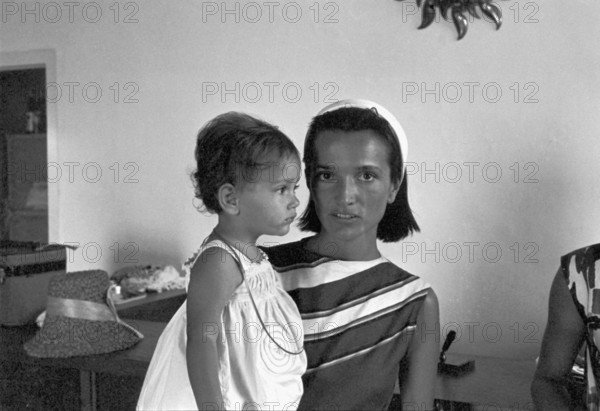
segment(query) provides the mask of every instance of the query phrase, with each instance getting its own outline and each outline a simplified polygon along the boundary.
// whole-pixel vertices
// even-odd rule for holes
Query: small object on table
[[[168,266],[164,267],[147,265],[148,266],[133,266],[125,267],[117,271],[111,276],[111,280],[120,288],[120,293],[121,299],[129,299],[144,296],[148,293],[159,293],[166,290],[185,289],[186,282],[184,277],[172,266]]]
[[[438,373],[444,374],[448,374],[458,376],[465,374],[474,370],[475,366],[475,362],[471,360],[467,361],[454,361],[453,359],[447,358],[446,354],[451,344],[454,340],[456,336],[456,332],[453,330],[448,333],[442,348],[439,359],[438,366]]]

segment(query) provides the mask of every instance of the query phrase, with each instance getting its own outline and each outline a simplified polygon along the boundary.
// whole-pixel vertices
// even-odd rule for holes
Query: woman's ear
[[[237,191],[235,186],[229,183],[225,183],[219,188],[218,193],[218,198],[219,204],[224,212],[231,215],[238,215],[240,211],[238,206],[238,202]]]
[[[387,204],[391,204],[394,202],[397,195],[399,191],[401,186],[401,182],[399,181],[393,181],[390,187],[390,190],[387,202],[389,203]]]

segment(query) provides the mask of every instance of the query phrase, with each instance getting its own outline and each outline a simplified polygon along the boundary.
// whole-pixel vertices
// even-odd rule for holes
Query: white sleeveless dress
[[[304,352],[297,355],[287,353],[272,342],[264,327],[280,346],[291,352],[299,352],[303,343],[302,323],[297,307],[291,298],[283,289],[265,254],[261,262],[255,264],[235,249],[234,258],[242,263],[247,281],[241,283],[222,312],[218,341],[219,365],[218,375],[224,404],[218,404],[219,409],[235,410],[254,409],[277,409],[296,410],[303,391],[301,376],[306,370],[306,356]],[[187,306],[185,301],[165,328],[157,344],[145,378],[137,406],[137,410],[187,410],[198,409],[189,380],[186,359],[186,328]],[[231,249],[219,240],[213,240],[202,245],[198,252],[184,264],[188,285],[190,269],[202,253],[215,246],[230,254]],[[248,292],[249,287],[265,327],[261,323]],[[217,404],[205,404],[199,409],[216,409]]]

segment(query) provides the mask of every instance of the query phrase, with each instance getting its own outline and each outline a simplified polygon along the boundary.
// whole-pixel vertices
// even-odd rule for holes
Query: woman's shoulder
[[[432,288],[430,284],[419,276],[410,272],[399,266],[384,256],[382,256],[381,260],[385,263],[381,265],[381,269],[391,273],[400,280],[397,281],[414,282],[415,285],[419,284],[419,288],[426,289]]]
[[[383,254],[380,261],[384,262],[388,270],[392,270],[402,274],[402,275],[407,276],[418,277],[418,276],[410,272],[399,266],[394,262],[388,258],[384,255]]]
[[[579,248],[564,255],[563,257],[579,255],[586,255],[594,257],[596,260],[600,258],[600,243],[589,245]]]
[[[297,241],[268,247],[262,246],[259,248],[264,251],[268,257],[272,265],[279,271],[285,271],[291,267],[297,267],[298,265],[313,264],[318,261],[330,259],[308,250],[305,246],[306,242],[310,236]]]
[[[598,243],[577,249],[566,254],[561,257],[561,267],[564,273],[567,277],[576,273],[587,274],[589,270],[596,266],[600,260],[600,243]]]

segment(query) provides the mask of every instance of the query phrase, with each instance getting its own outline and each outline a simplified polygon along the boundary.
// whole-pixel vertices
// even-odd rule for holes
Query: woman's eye
[[[366,172],[361,175],[361,179],[365,181],[372,181],[376,176],[372,173]]]
[[[317,174],[317,179],[320,181],[328,181],[332,179],[332,173],[328,172],[321,172]]]

